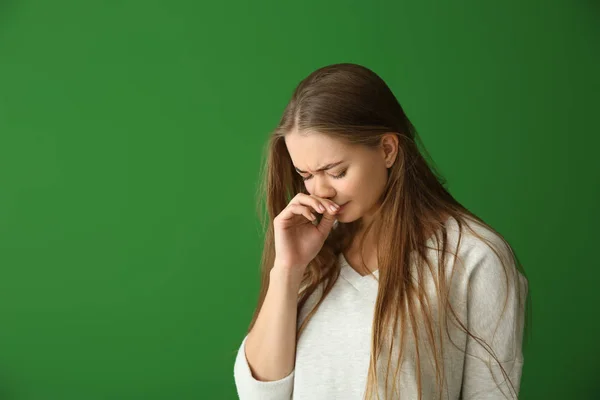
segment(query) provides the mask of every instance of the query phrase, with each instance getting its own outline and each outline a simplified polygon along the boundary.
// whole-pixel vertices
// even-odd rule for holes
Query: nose
[[[319,197],[328,199],[334,197],[335,193],[333,188],[326,180],[322,178],[318,179],[317,176],[313,176],[314,185],[313,188],[313,194]]]

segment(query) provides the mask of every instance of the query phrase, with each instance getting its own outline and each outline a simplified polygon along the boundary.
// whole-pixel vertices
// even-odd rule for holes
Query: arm
[[[523,363],[522,347],[525,310],[524,306],[528,288],[526,279],[515,267],[512,261],[506,265],[507,272],[496,255],[490,248],[478,256],[469,276],[467,299],[467,327],[472,335],[467,335],[467,340],[462,387],[462,399],[518,399]],[[504,369],[506,375],[502,372],[499,361]]]
[[[237,355],[234,368],[234,376],[240,400],[287,400],[292,397],[296,346],[297,308],[297,298],[302,276],[301,272],[287,272],[291,270],[276,265],[271,271],[268,291],[256,321],[251,331],[244,339]]]

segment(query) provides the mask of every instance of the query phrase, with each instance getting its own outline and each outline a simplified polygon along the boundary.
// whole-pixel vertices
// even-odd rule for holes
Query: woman
[[[460,204],[451,195],[417,148],[418,134],[390,89],[378,75],[363,66],[345,63],[323,67],[310,74],[298,86],[268,144],[268,157],[261,193],[266,195],[267,219],[262,266],[262,284],[255,313],[237,354],[233,371],[240,399],[441,399],[492,399],[517,398],[523,363],[522,348],[528,280],[517,268],[518,260],[503,237]]]

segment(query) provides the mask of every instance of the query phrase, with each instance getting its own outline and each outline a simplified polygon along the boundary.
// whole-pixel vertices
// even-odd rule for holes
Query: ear
[[[397,134],[393,132],[389,132],[382,136],[381,143],[381,148],[382,154],[386,168],[390,168],[395,161],[398,154],[398,149],[399,143]]]

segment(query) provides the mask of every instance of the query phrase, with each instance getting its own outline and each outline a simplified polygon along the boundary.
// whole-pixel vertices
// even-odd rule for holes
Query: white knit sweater
[[[507,283],[504,271],[495,253],[482,241],[463,228],[461,243],[457,253],[464,264],[457,263],[451,280],[453,256],[447,255],[446,272],[452,307],[471,332],[491,346],[496,357],[500,360],[513,385],[506,381],[497,363],[481,345],[449,321],[448,333],[443,338],[444,364],[443,372],[447,386],[442,399],[515,399],[519,390],[523,363],[522,345],[526,295],[528,288],[528,281],[511,263]],[[241,341],[234,367],[234,378],[240,400],[363,400],[369,363],[373,315],[378,288],[379,270],[372,275],[362,276],[352,268],[340,253],[341,273],[333,288],[300,337],[296,351],[295,369],[287,376],[277,381],[258,381],[252,376],[245,354],[246,337]],[[416,353],[411,329],[409,329],[404,351],[404,362],[397,378],[397,394],[390,398],[411,400],[418,399]],[[435,366],[426,357],[431,349],[420,344],[423,399],[436,399]],[[476,223],[470,222],[476,231],[499,246],[503,257],[510,257],[510,251],[493,232]],[[384,398],[385,369],[388,359],[385,348],[378,363],[378,387],[380,398]],[[456,221],[451,217],[446,224],[449,231],[449,249],[456,251],[458,228]],[[424,284],[430,299],[430,307],[436,308],[436,292],[432,275],[427,273]],[[315,303],[321,292],[317,290],[309,299],[298,315],[298,327]],[[430,250],[430,256],[437,267],[437,251]],[[426,331],[419,331],[420,343],[426,338]],[[390,382],[395,369],[393,365],[390,371]],[[506,309],[499,319],[506,298]],[[434,242],[430,238],[429,245],[433,247]],[[516,290],[518,283],[520,295]]]

